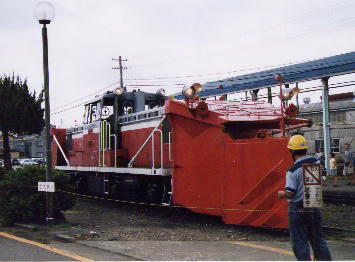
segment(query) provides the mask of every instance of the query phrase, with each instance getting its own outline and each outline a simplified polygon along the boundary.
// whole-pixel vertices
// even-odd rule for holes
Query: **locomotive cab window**
[[[116,95],[112,94],[113,93],[109,93],[105,95],[104,95],[101,100],[101,109],[99,113],[100,117],[100,119],[105,120],[110,118],[115,112],[115,101]]]
[[[94,103],[92,103],[85,105],[84,122],[84,124],[88,124],[96,121],[99,119],[99,115],[98,113],[100,109],[100,103],[98,102]]]

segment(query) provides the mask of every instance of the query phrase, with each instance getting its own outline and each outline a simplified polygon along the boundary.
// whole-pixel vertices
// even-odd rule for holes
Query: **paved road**
[[[0,261],[110,261],[147,260],[161,260],[165,261],[172,260],[260,260],[280,261],[285,260],[296,260],[290,248],[289,242],[268,242],[234,241],[229,242],[223,241],[79,241],[76,243],[64,243],[56,241],[51,242],[52,247],[35,242],[26,239],[20,238],[0,232]],[[334,260],[355,260],[355,243],[339,241],[328,241],[332,254]]]
[[[169,261],[173,260],[186,261],[207,261],[212,260],[219,261],[244,260],[263,261],[292,261],[296,260],[290,246],[290,242],[280,242],[274,241],[270,242],[256,241],[232,241],[228,242],[224,241],[79,241],[80,244],[86,245],[91,247],[98,248],[139,260],[162,261]],[[334,260],[355,260],[355,244],[341,241],[328,241],[331,250],[332,256]]]
[[[93,261],[121,261],[138,260],[136,259],[124,254],[120,254],[102,249],[90,247],[88,246],[75,243],[64,243],[56,241],[51,241],[51,245],[46,245],[2,232],[0,232],[0,261],[84,261],[88,262]]]
[[[67,256],[61,255],[30,244],[25,243],[12,239],[0,235],[0,260],[3,261],[73,261],[74,259]]]

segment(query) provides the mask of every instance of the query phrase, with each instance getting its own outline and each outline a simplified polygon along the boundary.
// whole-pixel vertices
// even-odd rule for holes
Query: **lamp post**
[[[52,180],[52,160],[51,147],[50,124],[50,113],[49,90],[49,83],[48,60],[48,46],[47,29],[46,25],[50,23],[53,19],[55,15],[55,10],[52,4],[46,1],[38,2],[35,7],[34,12],[35,17],[42,26],[43,57],[44,86],[45,104],[45,127],[46,149],[46,181],[49,182]],[[53,194],[49,192],[46,192],[46,219],[49,223],[53,218]]]

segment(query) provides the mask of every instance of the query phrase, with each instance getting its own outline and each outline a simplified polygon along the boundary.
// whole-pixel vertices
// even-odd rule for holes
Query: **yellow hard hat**
[[[292,150],[299,150],[306,149],[308,148],[308,144],[306,139],[302,136],[300,135],[296,135],[291,137],[288,143],[288,145],[287,147]]]

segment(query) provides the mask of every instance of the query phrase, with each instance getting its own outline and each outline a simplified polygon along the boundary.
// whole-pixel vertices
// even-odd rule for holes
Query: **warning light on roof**
[[[158,95],[165,96],[165,89],[163,88],[161,88],[157,90],[156,93]]]
[[[298,94],[300,91],[301,90],[297,87],[293,87],[295,88],[283,88],[282,91],[282,95],[281,99],[284,101],[289,100],[294,96]]]
[[[186,98],[184,99],[191,99],[198,93],[202,90],[202,88],[201,84],[197,83],[194,83],[192,86],[188,87],[184,87],[182,91],[182,95]]]
[[[124,89],[120,87],[118,88],[116,88],[114,92],[115,92],[116,95],[121,95],[124,91]]]

